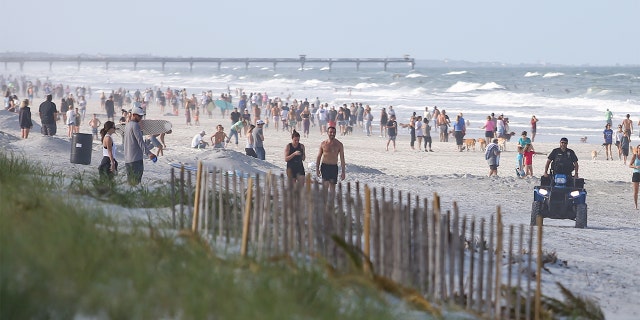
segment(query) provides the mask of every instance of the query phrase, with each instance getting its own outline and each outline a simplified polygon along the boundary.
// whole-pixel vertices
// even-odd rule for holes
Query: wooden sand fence
[[[304,265],[312,259],[324,261],[337,271],[348,271],[353,265],[344,247],[348,245],[352,252],[360,252],[367,267],[369,260],[373,273],[390,279],[403,286],[417,290],[430,301],[439,304],[455,304],[465,309],[496,319],[529,319],[540,314],[539,277],[541,265],[541,227],[535,236],[533,227],[526,228],[522,225],[505,227],[502,223],[500,207],[490,219],[461,216],[454,202],[452,210],[442,211],[437,193],[431,200],[389,189],[372,189],[357,183],[339,183],[333,191],[312,180],[309,174],[304,184],[291,185],[285,177],[270,174],[250,176],[240,172],[228,172],[205,167],[200,162],[197,168],[172,168],[171,175],[174,228],[188,228],[213,242],[215,246],[260,260],[276,257],[285,257]],[[538,239],[537,262],[532,254],[534,239]],[[532,282],[538,282],[535,291]]]

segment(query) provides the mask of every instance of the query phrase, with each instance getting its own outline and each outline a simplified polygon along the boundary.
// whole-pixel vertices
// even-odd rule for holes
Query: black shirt
[[[570,175],[574,168],[574,163],[578,163],[578,159],[574,151],[568,148],[564,151],[560,148],[554,148],[547,158],[552,161],[551,169],[552,169],[554,173],[557,173]]]
[[[44,124],[51,124],[56,122],[55,115],[56,112],[57,114],[56,104],[51,101],[44,101],[39,107],[39,111],[41,118],[41,122]]]

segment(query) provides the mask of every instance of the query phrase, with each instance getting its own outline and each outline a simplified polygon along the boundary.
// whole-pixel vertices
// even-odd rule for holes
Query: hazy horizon
[[[331,0],[303,3],[290,0],[277,0],[266,2],[251,0],[239,4],[230,2],[212,3],[186,0],[178,3],[165,0],[113,1],[97,4],[74,0],[56,3],[35,0],[28,2],[11,1],[4,4],[4,25],[12,26],[7,39],[0,47],[0,52],[50,52],[56,54],[148,55],[178,57],[253,57],[270,58],[297,57],[301,54],[321,58],[403,57],[405,53],[418,60],[489,62],[515,64],[616,66],[614,65],[640,65],[640,20],[636,17],[640,9],[640,0],[614,0],[606,2],[560,1],[515,2],[506,0],[474,1],[414,1],[402,0],[374,5],[363,0],[343,1]]]

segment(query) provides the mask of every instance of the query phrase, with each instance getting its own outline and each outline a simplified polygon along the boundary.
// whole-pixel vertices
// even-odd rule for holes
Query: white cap
[[[133,114],[137,114],[142,116],[146,115],[145,114],[144,110],[140,107],[134,107],[131,112]]]
[[[266,123],[261,119],[259,119],[256,123],[257,125],[261,125]]]

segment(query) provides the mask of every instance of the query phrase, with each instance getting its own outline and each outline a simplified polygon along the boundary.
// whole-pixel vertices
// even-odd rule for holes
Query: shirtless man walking
[[[316,161],[316,174],[322,178],[325,187],[330,187],[332,191],[335,190],[335,185],[337,184],[338,172],[338,157],[340,158],[341,170],[340,180],[345,180],[346,166],[344,156],[344,148],[342,143],[335,138],[336,134],[336,128],[331,126],[327,130],[328,139],[322,142],[319,151]]]
[[[633,122],[630,118],[630,114],[626,114],[626,119],[622,120],[623,132],[628,132],[628,134],[630,137],[633,132]]]

